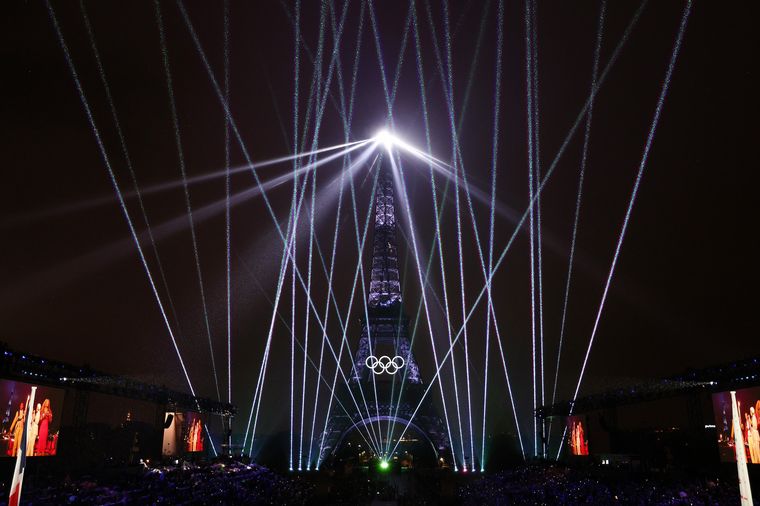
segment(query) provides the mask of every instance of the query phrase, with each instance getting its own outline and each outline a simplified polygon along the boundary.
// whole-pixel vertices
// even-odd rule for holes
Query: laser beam
[[[113,187],[117,195],[120,207],[124,216],[138,252],[142,264],[148,278],[151,289],[158,305],[188,386],[193,396],[196,394],[170,324],[165,310],[146,260],[133,223],[128,211],[99,130],[96,124],[77,71],[62,32],[50,0],[46,0],[46,5],[58,39],[59,44],[61,47],[89,124],[95,138],[97,146]],[[213,440],[209,438],[214,454],[217,455]]]
[[[577,399],[590,354],[608,294],[627,229],[647,162],[651,148],[670,85],[675,66],[681,47],[692,5],[691,0],[687,0],[681,18],[679,28],[658,99],[644,148],[631,194],[615,249],[613,257],[593,326],[590,338],[571,403],[571,415],[575,400]],[[560,442],[559,455],[564,441],[564,436]]]
[[[217,398],[221,399],[215,358],[212,341],[211,329],[199,255],[198,242],[193,219],[190,195],[186,179],[186,168],[178,118],[168,52],[159,2],[154,0],[155,13],[158,30],[169,101],[170,110],[174,129],[174,135],[177,152],[179,167],[182,178],[185,201],[192,243],[192,248],[195,264],[206,332],[208,340],[212,369],[214,376]]]
[[[568,265],[560,327],[560,331],[554,382],[553,383],[552,404],[556,403],[556,398],[561,356],[565,330],[570,288],[575,252],[581,205],[590,138],[591,125],[594,101],[592,100],[589,105],[586,119],[577,193],[575,207]],[[606,11],[606,0],[601,0],[595,49],[593,60],[591,84],[592,91],[596,85]],[[551,438],[552,419],[550,419],[548,432],[547,445],[549,445]]]
[[[607,75],[618,58],[621,51],[638,21],[648,0],[643,0],[639,7],[628,24],[622,36],[600,76],[596,86],[592,91],[579,112],[564,139],[537,189],[537,194],[541,193],[556,169],[558,163],[565,151],[587,111],[590,103],[606,80]],[[501,266],[507,254],[510,250],[515,238],[527,219],[530,209],[535,204],[532,200],[517,222],[513,232],[501,252],[488,279],[473,303],[465,321],[469,320],[478,304],[486,293],[488,285]],[[417,406],[410,417],[410,419],[400,437],[403,436],[426,398],[433,384],[440,374],[441,369],[452,352],[462,333],[461,326],[449,349],[438,366],[431,382],[423,393]]]

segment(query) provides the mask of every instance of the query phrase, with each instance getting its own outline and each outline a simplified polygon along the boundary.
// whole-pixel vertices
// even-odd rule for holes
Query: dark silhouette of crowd
[[[725,480],[614,472],[592,467],[572,468],[553,465],[528,465],[497,473],[465,475],[440,470],[377,473],[359,470],[343,474],[326,471],[301,475],[278,474],[258,464],[223,460],[215,462],[180,462],[116,469],[112,472],[57,480],[25,484],[22,500],[23,505],[73,504],[94,505],[194,505],[238,504],[261,505],[332,505],[391,504],[415,506],[461,504],[468,506],[483,505],[635,505],[662,506],[733,505],[739,503],[737,480]]]
[[[635,476],[627,474],[603,474],[591,469],[577,469],[549,466],[527,466],[513,470],[485,476],[460,488],[459,499],[463,505],[565,505],[588,504],[599,505],[686,506],[707,505],[714,506],[739,504],[738,486],[737,482],[691,478],[676,478],[672,476]]]
[[[61,483],[34,490],[25,490],[22,503],[30,505],[67,504],[102,505],[180,505],[239,504],[262,505],[304,504],[311,493],[311,486],[297,478],[287,478],[279,475],[262,466],[235,462],[199,463],[183,462],[177,465],[144,466],[140,472],[127,474],[106,480],[86,477],[76,480],[66,480]]]

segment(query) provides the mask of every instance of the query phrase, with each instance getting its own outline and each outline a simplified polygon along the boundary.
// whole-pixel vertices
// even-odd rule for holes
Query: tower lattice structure
[[[358,410],[348,395],[343,395],[336,390],[350,414],[332,412],[325,432],[322,436],[320,461],[324,461],[337,450],[344,437],[354,429],[365,430],[363,425],[380,421],[395,421],[400,430],[409,420],[434,448],[437,456],[449,457],[450,443],[443,423],[430,397],[426,397],[416,415],[412,416],[421,399],[425,388],[409,337],[409,320],[403,309],[398,257],[397,218],[393,180],[388,170],[381,166],[373,207],[374,213],[372,268],[365,314],[362,320],[358,346],[354,359],[349,382],[360,409]],[[367,365],[368,357],[371,363],[383,356],[403,360],[403,366],[392,374],[370,369]],[[398,396],[402,381],[404,385],[403,394]],[[360,387],[367,402],[365,406],[360,393]]]

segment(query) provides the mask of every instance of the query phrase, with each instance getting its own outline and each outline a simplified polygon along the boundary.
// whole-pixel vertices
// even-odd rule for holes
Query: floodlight
[[[391,133],[384,129],[382,129],[376,134],[374,138],[378,143],[382,143],[386,148],[386,149],[390,149],[397,141],[395,137]]]

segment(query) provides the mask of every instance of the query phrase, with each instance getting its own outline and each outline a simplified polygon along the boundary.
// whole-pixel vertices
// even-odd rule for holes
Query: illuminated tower
[[[371,278],[367,306],[368,319],[363,324],[358,351],[355,359],[352,381],[372,381],[371,371],[367,366],[368,357],[402,357],[404,364],[395,380],[400,381],[406,374],[406,382],[412,384],[421,384],[419,369],[412,353],[408,335],[408,320],[403,311],[398,262],[398,249],[396,239],[396,218],[393,182],[387,171],[382,170],[376,192],[374,207],[375,214]],[[375,382],[388,379],[390,370],[384,374],[376,374]],[[391,366],[391,370],[395,370],[395,366]]]
[[[334,454],[347,434],[356,428],[371,423],[394,423],[399,431],[409,423],[432,446],[437,456],[448,458],[450,445],[445,428],[429,395],[412,420],[412,415],[420,400],[425,389],[416,360],[412,352],[408,331],[409,321],[403,309],[398,260],[398,248],[396,234],[396,212],[393,180],[388,170],[383,167],[379,176],[374,205],[374,217],[372,266],[366,314],[363,318],[357,353],[349,376],[352,389],[361,409],[348,416],[344,413],[333,412],[323,437],[320,461]],[[366,397],[367,407],[362,403],[360,389]],[[346,407],[355,405],[347,398],[343,403]],[[403,395],[399,399],[399,391],[403,380]]]

